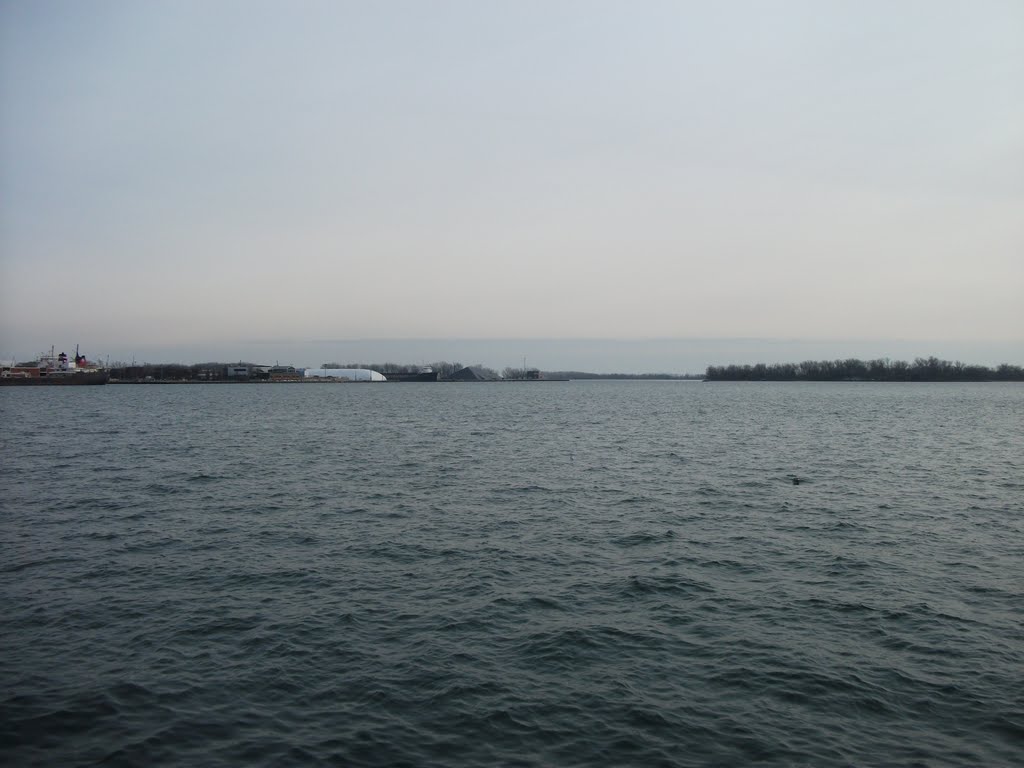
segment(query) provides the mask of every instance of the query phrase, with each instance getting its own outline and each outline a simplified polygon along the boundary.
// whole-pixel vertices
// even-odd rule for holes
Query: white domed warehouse
[[[306,378],[322,378],[345,379],[362,382],[382,382],[387,380],[385,376],[376,371],[365,369],[339,368],[337,369],[331,368],[306,369],[304,373]]]

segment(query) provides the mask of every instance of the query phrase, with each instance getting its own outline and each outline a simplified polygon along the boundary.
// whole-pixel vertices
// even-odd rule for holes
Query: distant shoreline
[[[936,383],[1024,381],[1024,368],[1006,363],[993,368],[931,358],[916,358],[912,363],[879,359],[866,361],[855,359],[828,361],[807,361],[799,363],[711,366],[706,369],[705,381],[784,381],[851,382],[909,382]]]
[[[814,383],[835,384],[848,383],[881,384],[946,383],[1024,383],[1024,377],[1016,379],[962,379],[958,380],[944,379],[893,379],[885,380],[852,378],[836,379],[803,379],[706,378],[684,377],[671,378],[622,375],[624,376],[599,376],[584,378],[545,378],[533,380],[513,379],[500,379],[465,382],[441,380],[436,382],[406,382],[396,381],[374,382],[343,379],[263,380],[256,379],[240,380],[193,380],[171,379],[137,380],[109,380],[108,385],[286,385],[405,384],[427,383],[434,384],[517,384],[560,383],[590,381],[611,382],[639,381],[697,383]]]
[[[480,375],[473,381],[480,382],[633,381],[776,381],[913,383],[1000,382],[1024,382],[1024,367],[1007,363],[991,367],[953,362],[931,358],[918,358],[911,362],[884,359],[862,360],[858,359],[807,361],[796,363],[772,363],[711,365],[701,374],[641,373],[596,373],[574,370],[531,370],[534,376],[523,376],[524,369],[506,368],[503,374],[477,365]],[[322,384],[355,383],[344,377],[332,378],[304,377],[304,369],[288,366],[262,366],[244,363],[205,363],[193,364],[167,363],[115,364],[107,368],[111,384],[232,384],[277,383]],[[386,377],[395,376],[387,383],[427,383],[433,379],[419,379],[420,366],[386,364],[327,365],[331,368],[349,367],[376,371]],[[434,365],[438,381],[447,383],[461,364],[440,362]]]
[[[499,383],[546,383],[567,382],[571,379],[561,378],[521,379],[505,379],[483,380],[476,382],[466,382],[442,380],[434,382],[414,382],[394,380],[390,381],[376,381],[354,380],[345,378],[311,377],[300,379],[222,379],[208,380],[186,379],[111,379],[106,383],[114,385],[154,385],[163,384],[186,385],[263,385],[270,384],[315,385],[320,384],[329,385],[352,384],[417,384]]]

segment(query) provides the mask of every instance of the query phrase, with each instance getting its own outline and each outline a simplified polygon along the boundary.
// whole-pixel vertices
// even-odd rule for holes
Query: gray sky
[[[347,340],[381,340],[381,349],[401,351],[400,339],[703,339],[796,339],[828,349],[901,350],[984,361],[995,355],[1024,359],[1024,3],[995,1],[559,2],[331,2],[9,0],[0,4],[0,358],[78,342],[95,353],[185,360],[248,357],[247,348],[302,365],[342,356]],[[596,349],[589,368],[613,370],[636,364],[619,342]],[[743,363],[770,356],[724,340],[697,368],[735,350]],[[480,355],[490,365],[516,364],[532,343],[505,341],[511,357]],[[426,359],[466,357],[433,341],[408,350]],[[692,370],[695,366],[667,355],[643,369]]]

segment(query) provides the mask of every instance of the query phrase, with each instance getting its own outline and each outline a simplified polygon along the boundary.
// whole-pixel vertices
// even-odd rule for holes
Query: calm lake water
[[[0,762],[9,765],[212,766],[1021,765],[1024,756],[1024,385],[611,382],[464,384],[121,386],[0,390],[0,597]]]

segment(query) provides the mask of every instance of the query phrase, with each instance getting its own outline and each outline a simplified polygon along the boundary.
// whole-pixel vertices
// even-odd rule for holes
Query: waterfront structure
[[[308,379],[312,378],[329,379],[346,379],[351,381],[366,382],[380,382],[387,381],[386,377],[376,371],[367,369],[341,368],[319,368],[317,369],[305,369],[304,376]]]
[[[0,368],[0,385],[7,386],[60,385],[83,385],[106,384],[109,379],[109,373],[95,364],[88,361],[85,356],[80,354],[77,345],[73,363],[64,351],[56,355],[52,348],[49,354],[40,355],[37,361],[19,363],[15,361]]]
[[[416,372],[407,372],[399,373],[391,372],[386,375],[388,382],[437,382],[439,379],[439,374],[432,369],[429,365],[421,368]]]

